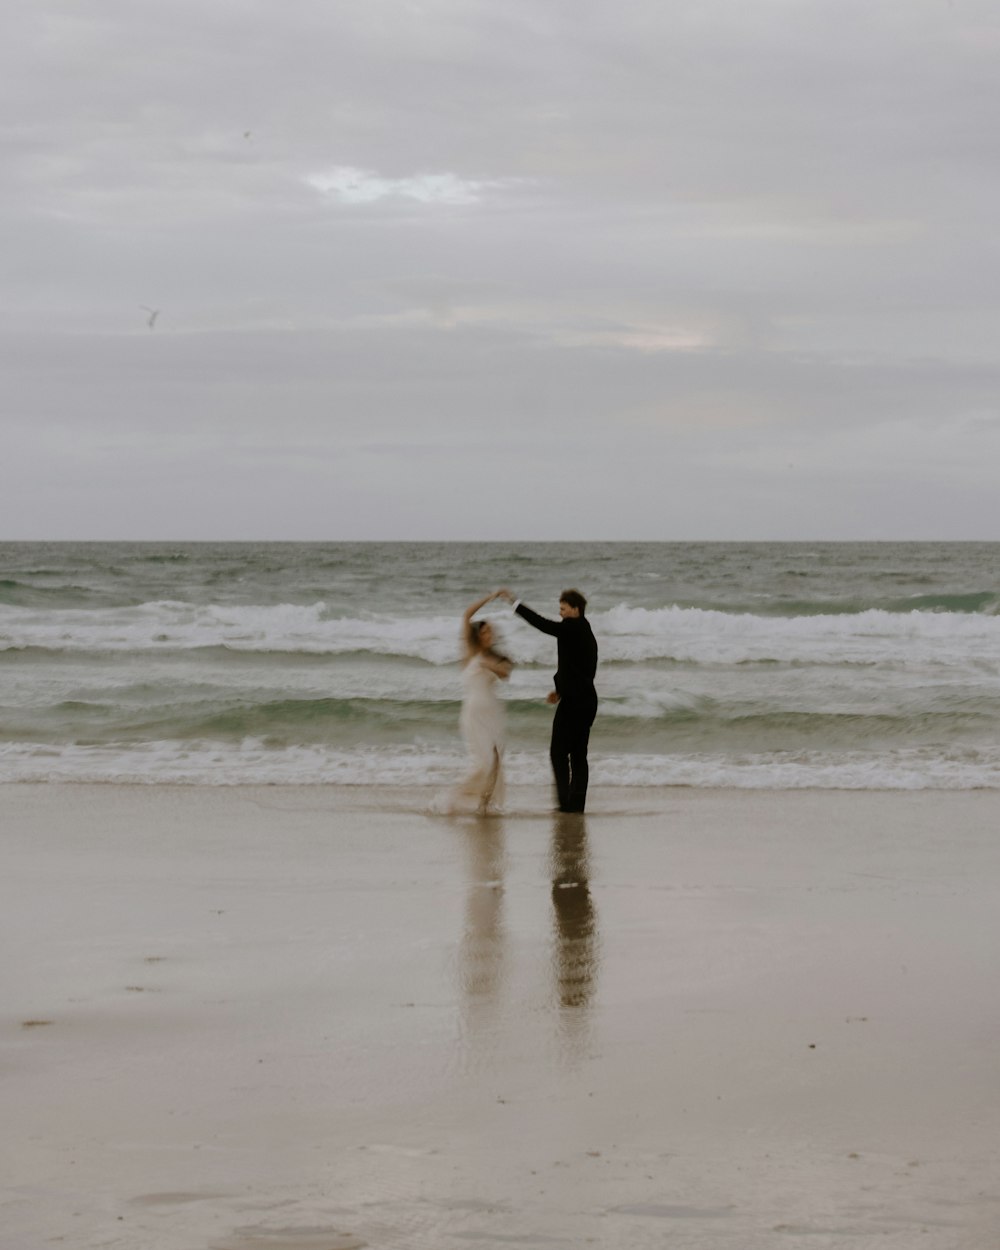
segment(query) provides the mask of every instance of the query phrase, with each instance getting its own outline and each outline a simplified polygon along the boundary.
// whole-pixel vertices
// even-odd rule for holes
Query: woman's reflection
[[[490,1030],[498,988],[502,985],[505,936],[503,922],[505,838],[502,822],[493,817],[483,817],[463,826],[461,833],[465,846],[467,879],[465,921],[459,949],[458,970],[462,1002],[463,1026],[464,1031],[482,1033]]]
[[[553,821],[551,851],[552,896],[555,926],[553,968],[564,1040],[574,1048],[585,1040],[589,1022],[589,1009],[595,991],[599,952],[597,917],[589,887],[589,851],[585,818],[580,814],[556,813]]]

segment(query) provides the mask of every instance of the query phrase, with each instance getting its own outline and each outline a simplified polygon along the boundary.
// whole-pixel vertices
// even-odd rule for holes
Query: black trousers
[[[556,785],[558,806],[561,811],[584,812],[589,776],[587,753],[591,728],[597,712],[597,695],[580,698],[562,697],[557,705],[552,727],[550,757]]]

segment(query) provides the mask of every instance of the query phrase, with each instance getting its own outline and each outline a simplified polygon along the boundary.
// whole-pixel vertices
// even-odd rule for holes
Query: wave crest
[[[94,608],[39,612],[18,606],[0,610],[0,650],[139,652],[220,648],[236,652],[339,656],[362,654],[418,660],[437,666],[454,664],[459,655],[459,625],[454,616],[339,616],[323,600],[307,605],[198,605],[166,600],[122,608]],[[915,609],[902,614],[875,608],[851,615],[781,617],[672,606],[650,609],[622,604],[591,617],[604,663],[663,661],[695,665],[736,664],[767,661],[848,664],[891,662],[898,658],[935,660],[945,642],[952,657],[1000,654],[1000,615]],[[552,641],[506,613],[497,619],[505,647],[520,664],[552,665],[555,657]]]

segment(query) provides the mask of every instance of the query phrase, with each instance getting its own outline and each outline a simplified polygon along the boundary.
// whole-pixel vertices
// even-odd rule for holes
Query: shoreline
[[[1000,1060],[996,1053],[1000,791],[595,789],[585,819],[552,815],[548,786],[513,790],[510,814],[485,820],[433,816],[429,788],[18,783],[0,784],[0,914],[6,951],[0,1032],[5,1109],[3,1220],[18,1250],[105,1244],[165,1250],[349,1250],[350,1246],[434,1248],[471,1239],[651,1249],[670,1238],[697,1250],[762,1250],[791,1245],[981,1250],[1000,1228]]]
[[[154,779],[0,778],[0,799],[9,791],[81,790],[170,791],[215,793],[238,792],[310,791],[327,793],[337,808],[348,805],[352,796],[388,795],[408,800],[400,809],[419,814],[433,809],[419,800],[449,789],[454,779],[450,777],[423,785],[407,782],[302,780],[241,780],[210,782],[200,780]],[[592,785],[586,815],[601,814],[631,806],[628,795],[663,801],[689,794],[766,797],[773,800],[785,795],[932,796],[984,795],[1000,797],[1000,785],[949,786],[944,785],[916,787],[805,785],[784,786],[708,784],[677,782],[670,784],[611,783],[601,782]],[[552,787],[548,784],[506,781],[506,791],[517,799],[517,812],[546,816]],[[622,802],[607,802],[621,796]]]

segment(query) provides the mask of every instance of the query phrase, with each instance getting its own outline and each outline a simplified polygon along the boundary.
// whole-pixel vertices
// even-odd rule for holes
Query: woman
[[[469,753],[472,766],[470,773],[453,791],[449,806],[452,811],[473,802],[480,813],[502,805],[504,794],[503,760],[504,746],[504,710],[495,690],[497,682],[508,678],[513,666],[510,660],[495,650],[496,634],[489,621],[476,622],[472,618],[483,606],[497,597],[495,592],[469,606],[463,617],[463,702],[460,717],[460,728]]]

